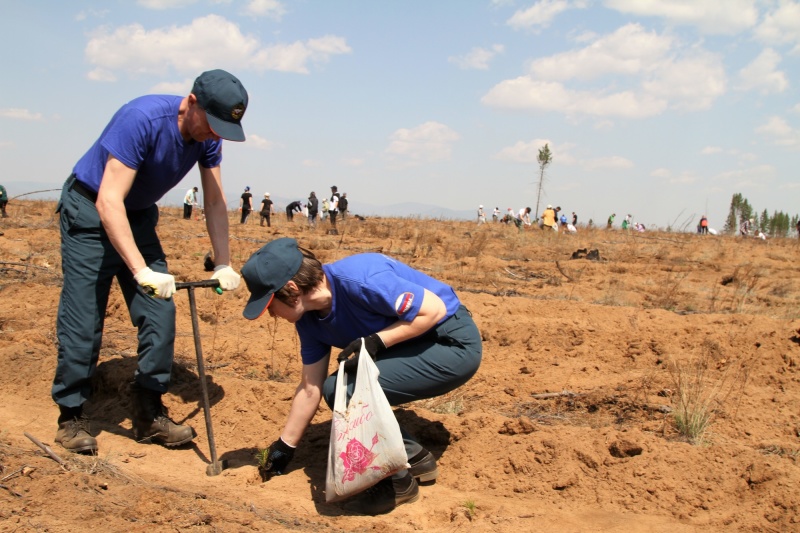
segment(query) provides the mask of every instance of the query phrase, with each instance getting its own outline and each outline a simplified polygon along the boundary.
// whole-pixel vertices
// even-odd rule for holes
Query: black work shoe
[[[169,447],[179,446],[187,443],[193,440],[196,435],[192,427],[187,425],[179,425],[163,414],[155,418],[149,426],[143,425],[135,424],[133,429],[135,439],[139,442],[145,442],[149,441]]]
[[[409,461],[410,465],[409,472],[419,483],[434,482],[438,476],[438,469],[436,461],[432,453],[425,449],[422,449],[416,456]]]
[[[74,453],[96,454],[97,450],[97,442],[90,432],[89,418],[85,416],[79,416],[59,423],[59,427],[54,441],[58,443],[65,449]]]
[[[401,504],[417,501],[419,497],[419,491],[417,482],[408,471],[405,476],[398,479],[386,478],[356,496],[344,505],[344,509],[349,512],[374,516],[375,515],[388,513]]]

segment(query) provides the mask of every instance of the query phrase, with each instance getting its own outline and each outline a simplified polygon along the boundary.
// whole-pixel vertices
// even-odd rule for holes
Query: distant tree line
[[[797,214],[791,217],[786,213],[775,210],[771,216],[766,208],[759,215],[744,196],[740,193],[735,193],[732,198],[729,211],[724,228],[724,232],[730,234],[736,233],[741,223],[745,220],[753,219],[752,228],[761,232],[770,237],[787,237],[790,231],[795,229],[799,218]]]

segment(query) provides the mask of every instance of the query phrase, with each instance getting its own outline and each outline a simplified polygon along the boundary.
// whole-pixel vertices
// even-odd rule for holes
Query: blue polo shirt
[[[324,319],[315,312],[306,312],[295,325],[301,342],[301,355],[303,364],[313,364],[329,354],[332,347],[344,348],[355,339],[373,334],[400,320],[411,321],[419,314],[425,288],[444,300],[447,311],[446,315],[439,323],[443,322],[454,314],[460,306],[460,301],[451,287],[390,257],[380,254],[371,253],[351,256],[323,267],[331,287],[332,297],[332,310]]]
[[[220,165],[222,158],[221,141],[208,140],[201,143],[184,141],[178,127],[177,118],[182,97],[169,95],[148,95],[134,99],[118,110],[95,143],[72,169],[78,180],[94,191],[99,190],[108,156],[112,155],[126,166],[137,171],[133,185],[125,201],[126,209],[133,211],[150,207],[181,181],[197,162],[205,168],[214,168]]]

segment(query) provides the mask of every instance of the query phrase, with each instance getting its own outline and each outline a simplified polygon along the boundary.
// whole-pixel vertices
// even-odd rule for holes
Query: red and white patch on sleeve
[[[414,297],[413,293],[409,292],[405,292],[396,298],[395,307],[396,312],[400,317],[411,309],[413,303]]]

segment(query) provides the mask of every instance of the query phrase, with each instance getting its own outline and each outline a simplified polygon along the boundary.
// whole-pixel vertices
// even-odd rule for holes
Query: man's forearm
[[[127,212],[123,204],[112,201],[104,201],[100,199],[97,204],[98,214],[110,241],[125,263],[134,275],[140,270],[147,266],[144,259],[135,242],[127,217]]]
[[[206,213],[206,223],[214,254],[214,261],[216,265],[230,265],[231,261],[229,243],[229,223],[227,214],[227,208],[224,202],[216,202],[212,204],[206,203],[204,208]]]

